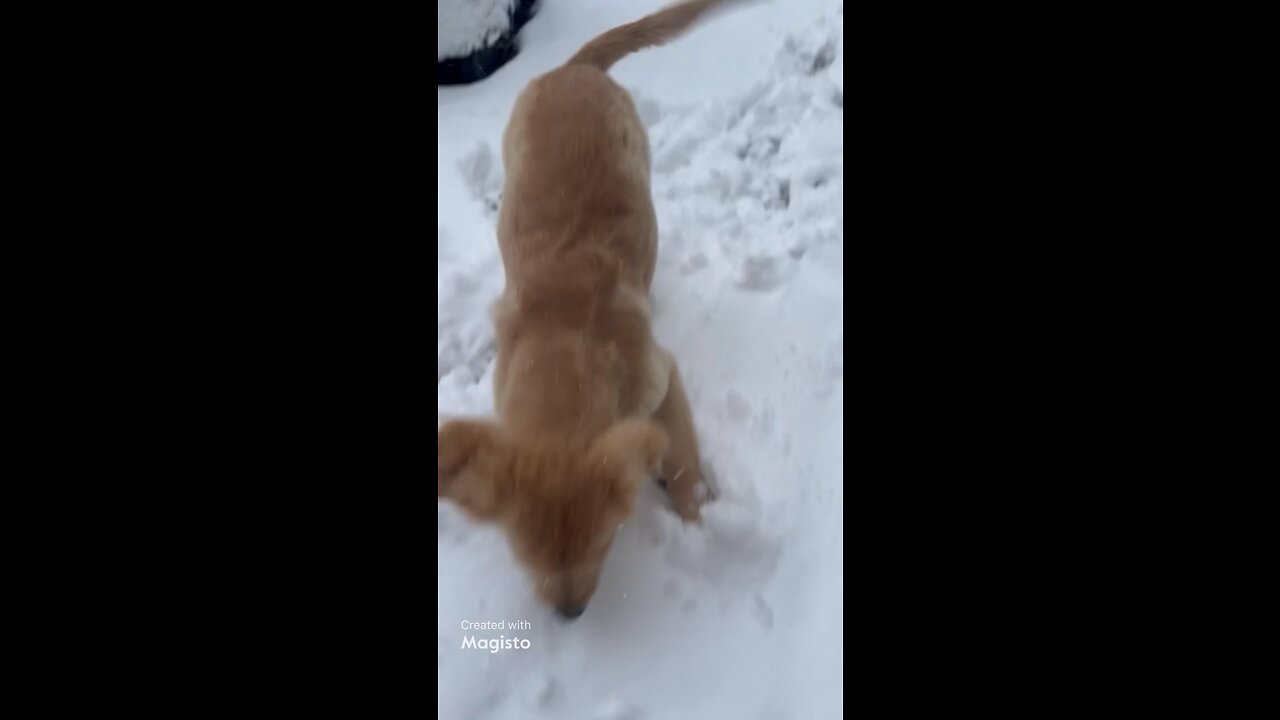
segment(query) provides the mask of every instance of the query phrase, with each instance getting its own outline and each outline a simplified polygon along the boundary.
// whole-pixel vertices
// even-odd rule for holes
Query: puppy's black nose
[[[586,605],[573,605],[565,604],[557,607],[556,611],[562,618],[569,619],[574,619],[580,616],[585,610]]]

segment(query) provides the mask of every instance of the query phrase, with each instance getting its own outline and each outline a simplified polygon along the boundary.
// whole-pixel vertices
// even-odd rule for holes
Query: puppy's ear
[[[452,500],[477,519],[492,519],[499,513],[504,497],[503,484],[495,472],[503,450],[496,428],[492,423],[477,421],[449,421],[440,428],[438,434],[438,497]]]
[[[628,420],[616,424],[596,441],[593,450],[605,466],[611,469],[619,500],[628,508],[641,484],[659,471],[668,446],[668,434],[655,423],[642,420]]]

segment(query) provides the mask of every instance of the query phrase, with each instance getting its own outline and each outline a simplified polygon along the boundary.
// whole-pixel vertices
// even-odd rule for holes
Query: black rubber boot
[[[524,24],[535,14],[538,5],[537,0],[517,0],[511,8],[509,27],[507,31],[487,47],[478,49],[465,57],[440,59],[437,66],[437,85],[467,84],[478,81],[490,75],[516,55],[519,49],[515,40],[517,34]]]

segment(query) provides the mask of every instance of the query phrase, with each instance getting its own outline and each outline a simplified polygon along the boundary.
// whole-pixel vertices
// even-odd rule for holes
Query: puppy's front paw
[[[692,483],[682,484],[667,488],[675,512],[686,522],[700,523],[700,507],[710,499],[706,484],[699,481]]]

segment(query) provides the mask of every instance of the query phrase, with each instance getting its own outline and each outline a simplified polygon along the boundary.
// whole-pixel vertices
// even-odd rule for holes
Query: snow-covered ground
[[[499,530],[470,522],[450,502],[438,504],[438,709],[440,718],[835,718],[843,714],[843,0],[775,0],[712,19],[669,45],[628,56],[610,73],[633,94],[650,135],[661,250],[653,290],[655,334],[680,362],[702,443],[703,459],[720,497],[705,508],[702,527],[685,526],[663,505],[659,488],[647,488],[634,517],[618,534],[596,594],[583,617],[565,624],[538,602]],[[663,6],[670,0],[548,0],[520,34],[521,55],[480,84],[438,89],[438,418],[492,414],[493,331],[486,311],[503,287],[494,227],[502,175],[499,140],[516,95],[532,77],[552,69],[598,33]],[[528,638],[530,649],[462,649],[464,639]],[[528,629],[469,630],[462,622],[528,621]]]

